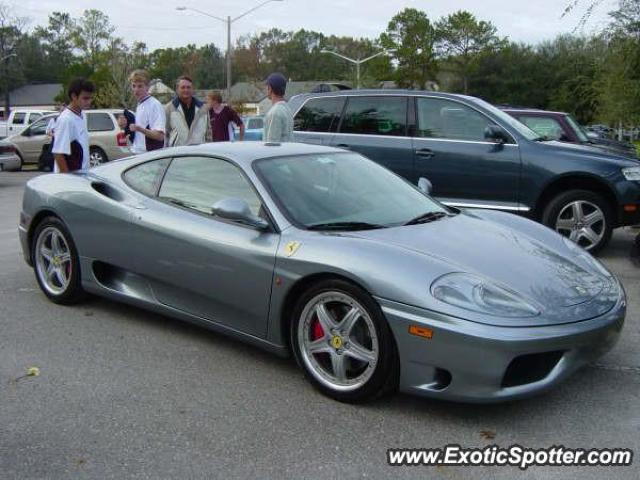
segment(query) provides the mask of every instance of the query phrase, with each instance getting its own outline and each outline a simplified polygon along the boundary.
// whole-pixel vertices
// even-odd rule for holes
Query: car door
[[[335,96],[331,97],[323,96],[308,99],[295,114],[294,119],[294,138],[296,142],[324,145],[330,144],[338,125],[345,102],[345,97]]]
[[[250,182],[237,166],[226,160],[204,156],[184,156],[173,158],[163,177],[158,193],[137,216],[136,241],[137,270],[150,280],[154,294],[159,302],[209,321],[218,323],[258,337],[266,336],[271,287],[279,234],[258,229],[213,216],[211,207],[219,200],[231,197],[245,199],[256,216],[261,212],[261,201]]]
[[[483,113],[460,101],[440,97],[416,96],[416,130],[413,139],[413,147],[415,158],[415,177],[426,177],[433,185],[432,195],[450,205],[496,208],[511,210],[518,210],[518,196],[521,167],[519,148],[516,142],[507,134],[509,141],[503,144],[487,141],[484,136],[486,128],[496,123]]]
[[[49,120],[45,118],[36,121],[23,131],[20,137],[20,147],[24,157],[24,161],[29,162],[37,162],[38,159],[42,151],[42,147],[50,141],[50,139],[46,134],[46,128]]]
[[[344,109],[341,121],[337,132],[330,141],[330,145],[358,152],[395,172],[403,177],[410,178],[413,172],[413,156],[411,139],[407,136],[407,116],[408,98],[404,96],[381,95],[373,96],[350,96]]]

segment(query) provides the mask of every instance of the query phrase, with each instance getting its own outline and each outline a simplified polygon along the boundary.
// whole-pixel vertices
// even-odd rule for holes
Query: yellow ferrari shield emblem
[[[292,241],[288,243],[287,244],[285,248],[285,252],[288,257],[290,257],[295,254],[298,249],[300,248],[301,244],[301,243],[296,241]]]
[[[342,347],[343,343],[342,338],[339,336],[334,336],[331,340],[331,345],[336,349],[338,349]]]

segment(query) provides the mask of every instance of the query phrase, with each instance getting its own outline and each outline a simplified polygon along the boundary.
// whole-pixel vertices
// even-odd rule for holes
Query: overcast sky
[[[561,19],[562,12],[569,0],[391,0],[283,0],[269,3],[232,24],[232,41],[242,35],[257,33],[276,27],[287,31],[303,28],[329,34],[375,38],[385,30],[390,18],[407,6],[424,10],[432,21],[458,10],[470,10],[477,18],[494,22],[501,36],[507,36],[513,40],[534,43],[555,37],[558,33],[571,33],[578,24],[580,11]],[[191,11],[175,11],[178,5],[195,8],[220,17],[237,16],[259,4],[261,0],[121,0],[97,1],[63,0],[0,0],[14,5],[16,15],[28,17],[31,21],[30,26],[46,24],[48,15],[54,11],[65,11],[78,18],[84,9],[93,8],[101,10],[109,16],[117,34],[130,44],[137,40],[145,42],[150,49],[182,46],[192,42],[198,46],[212,42],[222,49],[226,47],[226,28],[223,23]],[[605,26],[608,12],[617,4],[617,0],[604,0],[583,31],[589,33]]]

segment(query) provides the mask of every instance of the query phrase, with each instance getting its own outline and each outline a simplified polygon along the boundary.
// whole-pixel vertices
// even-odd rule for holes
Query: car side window
[[[114,129],[114,124],[109,114],[107,113],[86,113],[87,119],[87,128],[89,132],[102,131],[110,131]]]
[[[13,118],[12,123],[13,124],[19,125],[24,124],[26,115],[27,114],[20,112],[17,113],[16,112]]]
[[[258,215],[261,207],[261,202],[251,185],[238,168],[230,162],[220,159],[208,157],[190,156],[174,158],[165,175],[158,195],[160,199],[172,200],[188,208],[211,215],[213,205],[224,198],[238,198],[246,201],[254,215]]]
[[[495,123],[476,110],[461,103],[439,98],[418,98],[417,103],[417,137],[456,140],[485,142],[485,128]]]
[[[517,116],[517,119],[539,135],[551,140],[559,140],[565,136],[564,130],[558,121],[552,118],[545,117],[525,116]]]
[[[48,122],[39,120],[36,122],[32,123],[29,129],[31,135],[44,135],[46,132],[47,123]]]
[[[347,133],[377,135],[405,136],[407,124],[407,97],[381,96],[370,97],[362,96],[354,96],[349,98],[340,128],[340,133]]]
[[[317,98],[311,99],[305,103],[303,107],[299,110],[294,119],[294,131],[327,132],[335,131],[345,100],[343,97],[328,97],[326,98]]]
[[[159,186],[163,174],[171,159],[169,158],[163,158],[144,163],[131,168],[124,173],[123,180],[133,189],[147,196],[155,196]]]

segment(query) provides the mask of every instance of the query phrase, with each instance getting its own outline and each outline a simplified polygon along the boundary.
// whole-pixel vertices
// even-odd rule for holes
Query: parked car
[[[396,172],[415,184],[420,177],[426,177],[433,183],[433,194],[445,204],[460,207],[489,208],[528,215],[570,238],[589,251],[596,252],[608,243],[613,228],[640,223],[640,164],[638,160],[611,154],[585,146],[546,140],[506,113],[479,99],[461,95],[403,90],[359,90],[294,96],[289,102],[294,114],[295,141],[340,147],[361,153]]]
[[[55,113],[54,111],[44,110],[20,109],[15,109],[11,111],[6,122],[0,122],[0,138],[12,135],[19,132],[46,114]]]
[[[241,118],[245,126],[245,130],[244,141],[261,141],[263,137],[264,116],[246,116]],[[239,130],[234,126],[234,137],[238,139]]]
[[[554,140],[596,147],[611,153],[637,158],[636,146],[628,142],[622,142],[601,136],[592,132],[588,132],[585,128],[581,126],[573,116],[567,113],[523,108],[499,107],[504,111],[523,123],[535,132],[549,140]]]
[[[38,176],[26,184],[18,232],[26,261],[32,266],[41,291],[54,303],[78,303],[86,291],[192,322],[286,356],[292,352],[310,382],[324,394],[344,402],[365,401],[397,389],[417,395],[468,402],[494,402],[525,397],[549,389],[614,346],[624,325],[626,306],[624,290],[617,279],[583,249],[549,229],[518,216],[488,210],[462,211],[442,205],[397,175],[358,154],[333,148],[295,143],[224,142],[159,150],[73,174]]]
[[[117,123],[117,119],[123,110],[107,109],[85,110],[89,133],[90,147],[90,165],[94,166],[112,160],[122,158],[131,154],[124,135]],[[51,171],[53,167],[53,160],[51,156],[46,154],[52,139],[46,135],[46,128],[50,120],[57,117],[57,114],[51,114],[43,117],[24,129],[19,133],[0,141],[0,147],[10,145],[14,147],[15,153],[21,160],[20,165],[16,165],[14,169],[20,169],[23,163],[37,163],[40,171]]]
[[[14,145],[0,141],[0,171],[13,171],[20,170],[22,166],[22,160],[18,154]]]

